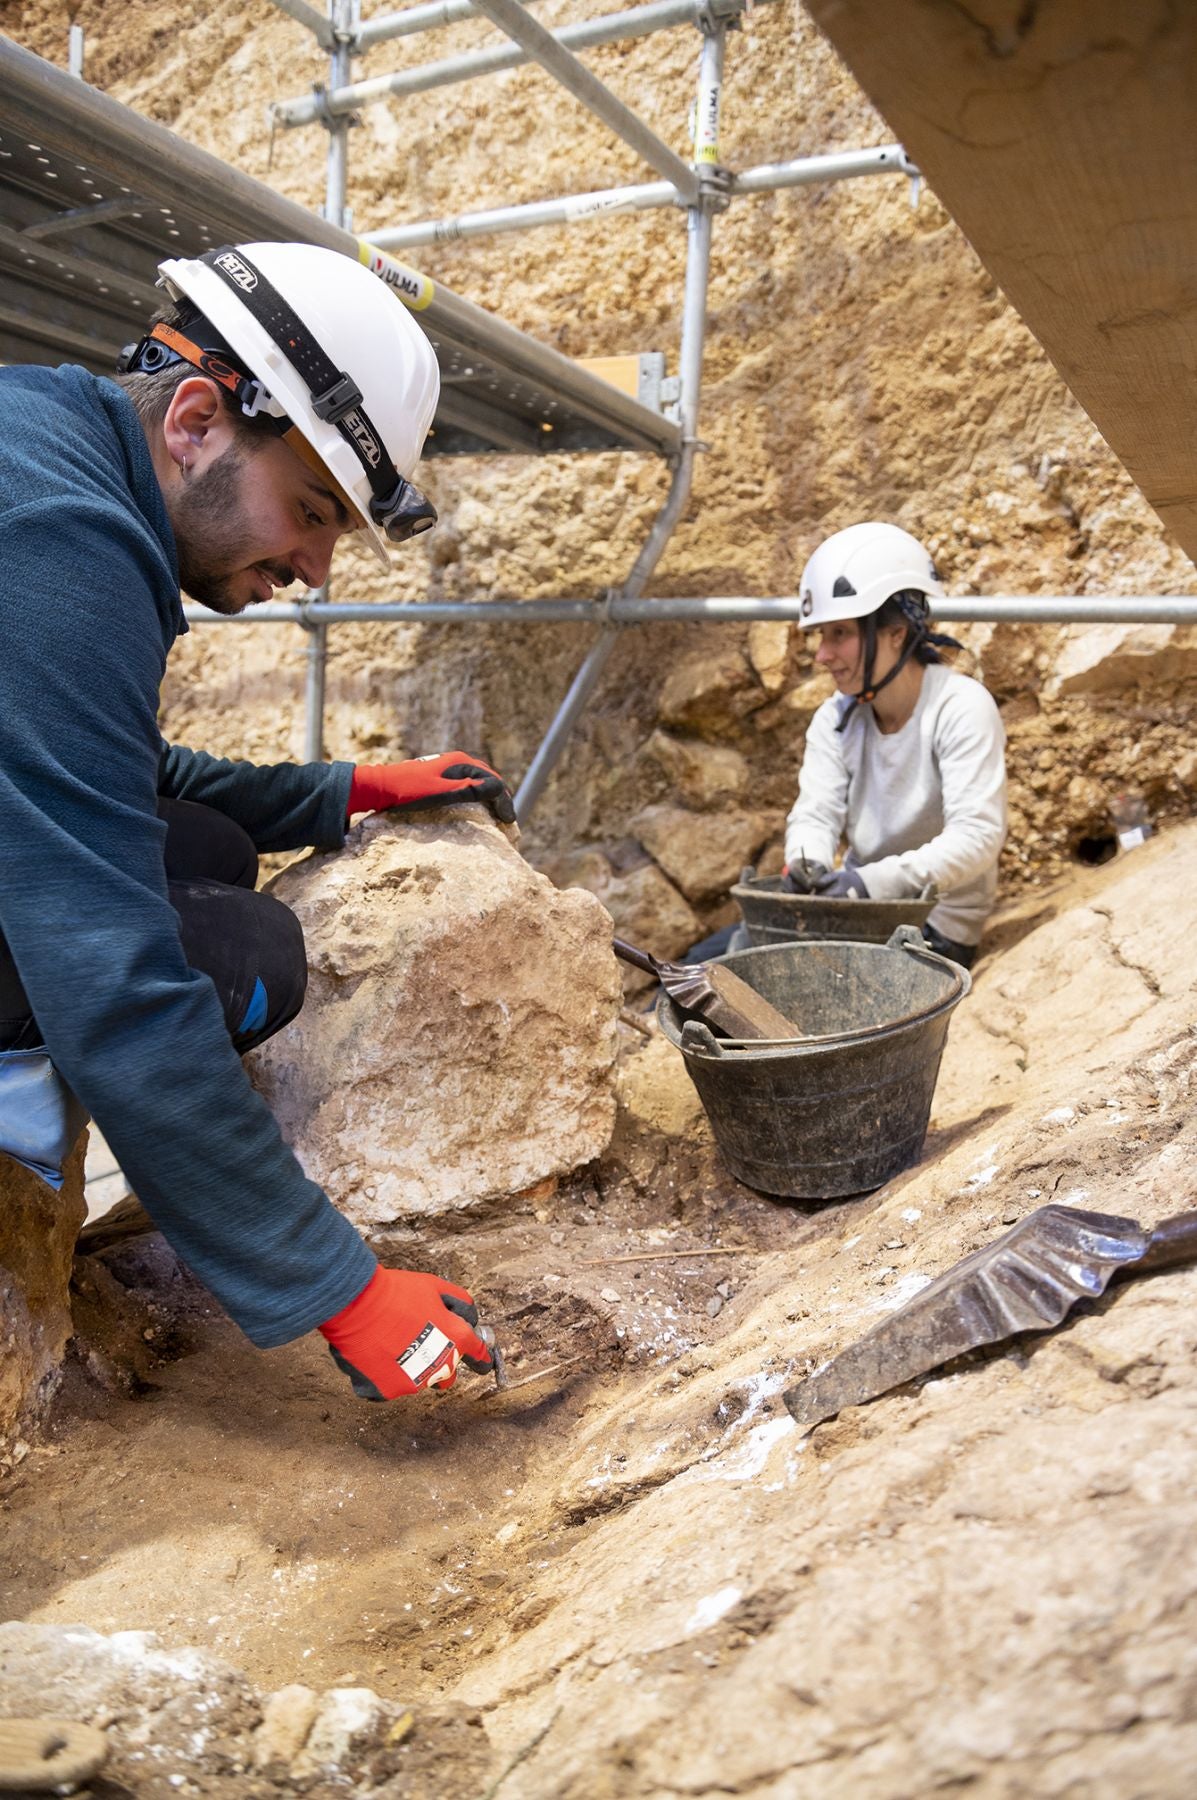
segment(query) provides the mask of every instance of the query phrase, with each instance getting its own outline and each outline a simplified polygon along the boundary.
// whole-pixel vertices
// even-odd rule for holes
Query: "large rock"
[[[55,1389],[64,1350],[72,1332],[68,1292],[75,1241],[86,1212],[83,1169],[86,1132],[72,1153],[62,1188],[58,1192],[10,1158],[0,1155],[0,1448],[4,1448],[23,1427],[33,1424]]]
[[[716,738],[739,725],[745,716],[765,701],[766,695],[756,682],[746,658],[733,648],[716,653],[699,653],[679,660],[670,670],[661,693],[659,708],[664,723],[705,738]]]
[[[305,929],[310,971],[307,1001],[298,1019],[254,1056],[254,1075],[305,1167],[355,1223],[367,1230],[521,1191],[599,1156],[609,1138],[615,1112],[611,1080],[621,990],[607,913],[583,890],[558,891],[511,846],[481,808],[455,809],[403,821],[371,820],[351,834],[343,851],[307,857],[275,878],[270,891],[294,909]]]
[[[545,861],[544,872],[560,887],[582,887],[594,895],[612,917],[618,935],[665,959],[676,957],[702,934],[701,923],[692,908],[654,861],[644,859],[619,869],[601,852],[588,846]]]
[[[752,863],[776,827],[776,820],[763,813],[739,811],[705,815],[666,805],[644,808],[631,822],[641,842],[690,902],[700,904],[725,894],[739,877],[744,866]]]
[[[679,737],[658,729],[649,740],[643,753],[662,770],[678,798],[701,809],[711,807],[724,800],[741,796],[749,783],[750,769],[746,757],[730,746],[711,744],[697,738]]]
[[[1197,634],[1188,628],[1165,625],[1106,624],[1081,627],[1065,633],[1044,691],[1049,695],[1116,695],[1149,684],[1155,700],[1190,685],[1197,668]]]

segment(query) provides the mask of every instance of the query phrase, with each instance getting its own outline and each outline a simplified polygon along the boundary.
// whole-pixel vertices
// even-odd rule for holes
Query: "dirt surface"
[[[904,1796],[913,1792],[1178,1797],[1190,1791],[1196,1590],[1191,1498],[1197,1473],[1196,1270],[1129,1284],[1055,1334],[988,1355],[800,1435],[780,1406],[780,1391],[911,1296],[922,1283],[1047,1199],[1154,1220],[1189,1204],[1194,1056],[1191,869],[1197,827],[1182,827],[1011,916],[951,1029],[924,1162],[874,1195],[825,1208],[767,1201],[725,1174],[674,1053],[628,1028],[618,1134],[606,1158],[572,1183],[491,1216],[435,1224],[387,1252],[471,1283],[524,1385],[504,1394],[469,1376],[455,1395],[374,1409],[355,1402],[315,1338],[263,1357],[237,1336],[155,1240],[80,1261],[78,1354],[53,1428],[4,1482],[3,1606],[13,1619],[159,1633],[165,1645],[214,1650],[260,1688],[368,1686],[443,1732],[439,1793],[474,1800],[521,1754],[506,1791],[537,1800],[673,1795]],[[187,1772],[195,1793],[225,1795],[201,1758]],[[480,1753],[455,1771],[453,1731]]]

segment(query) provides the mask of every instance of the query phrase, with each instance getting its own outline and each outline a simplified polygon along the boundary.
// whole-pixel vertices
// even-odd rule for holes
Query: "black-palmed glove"
[[[829,877],[829,870],[821,863],[800,859],[797,863],[783,867],[781,885],[784,892],[796,894],[811,894],[819,891],[819,882]]]
[[[868,888],[857,869],[846,866],[832,873],[825,873],[818,885],[816,891],[822,898],[838,898],[869,899]]]
[[[402,808],[413,810],[465,802],[481,802],[501,823],[514,823],[516,816],[512,797],[501,775],[489,765],[458,750],[387,765],[357,765],[352,778],[346,814]]]

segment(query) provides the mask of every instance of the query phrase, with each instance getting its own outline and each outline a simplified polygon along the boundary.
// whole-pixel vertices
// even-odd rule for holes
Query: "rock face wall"
[[[825,533],[870,515],[892,518],[925,538],[955,593],[1186,593],[1196,585],[1191,564],[1175,548],[931,194],[912,209],[906,182],[889,176],[739,200],[716,223],[700,462],[690,508],[649,586],[654,594],[792,593],[803,559]],[[805,725],[822,695],[801,640],[777,626],[659,626],[627,630],[527,840],[545,859],[586,853],[591,878],[630,933],[650,893],[662,952],[674,952],[719,917],[726,871],[767,820],[775,846],[794,791]],[[1089,630],[1011,626],[964,633],[1003,709],[1010,740],[1012,830],[1002,876],[1008,889],[1056,875],[1106,821],[1110,792],[1133,780],[1158,819],[1192,810],[1192,703],[1181,675],[1197,637],[1177,632],[1151,654],[1094,656]],[[425,544],[396,557],[391,578],[346,555],[335,570],[334,595],[350,599],[596,595],[625,576],[666,489],[666,472],[645,458],[441,459],[424,467],[442,522]],[[350,139],[350,201],[358,229],[645,178],[634,157],[533,68],[366,107]],[[261,0],[217,0],[201,12],[176,0],[141,0],[133,13],[78,0],[93,82],[307,204],[322,202],[325,137],[319,126],[269,137],[263,108],[327,76],[310,36]],[[517,776],[526,765],[588,643],[584,627],[425,628],[354,624],[331,634],[327,747],[331,754],[380,760],[463,742]],[[664,211],[414,252],[426,271],[574,356],[663,347],[674,369],[685,251],[682,221]],[[794,0],[759,6],[729,43],[722,152],[733,167],[888,141],[890,134]],[[169,736],[221,752],[268,759],[301,749],[302,673],[297,629],[196,630],[173,657],[164,724]],[[697,34],[681,30],[588,53],[593,68],[681,149],[696,77]],[[493,41],[492,28],[478,20],[376,48],[357,71],[369,77]],[[68,20],[57,0],[24,0],[4,21],[21,42],[63,61]],[[675,842],[710,835],[714,866],[682,881]],[[543,0],[547,24],[609,10],[608,0]]]
[[[275,877],[271,890],[295,911],[304,928],[310,967],[308,999],[299,1017],[253,1056],[254,1077],[307,1171],[366,1232],[523,1191],[600,1156],[609,1140],[616,1112],[612,1080],[620,990],[608,916],[588,892],[559,892],[533,871],[479,807],[459,808],[396,824],[380,817],[356,828],[342,852],[309,857]]]
[[[74,1246],[86,1209],[82,1188],[86,1132],[70,1158],[62,1188],[57,1192],[9,1157],[0,1156],[0,1452],[6,1449],[24,1424],[32,1423],[50,1396],[72,1327],[68,1294]]]

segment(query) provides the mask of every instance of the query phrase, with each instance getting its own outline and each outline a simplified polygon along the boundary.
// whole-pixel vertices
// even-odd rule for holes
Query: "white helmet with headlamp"
[[[162,262],[159,282],[184,309],[186,322],[177,328],[160,323],[121,359],[124,370],[150,372],[179,360],[190,363],[228,389],[247,416],[273,420],[285,442],[327,474],[384,565],[387,542],[402,542],[436,523],[436,511],[411,482],[439,398],[439,370],[430,342],[404,306],[367,268],[332,250],[301,243],[252,243]]]

